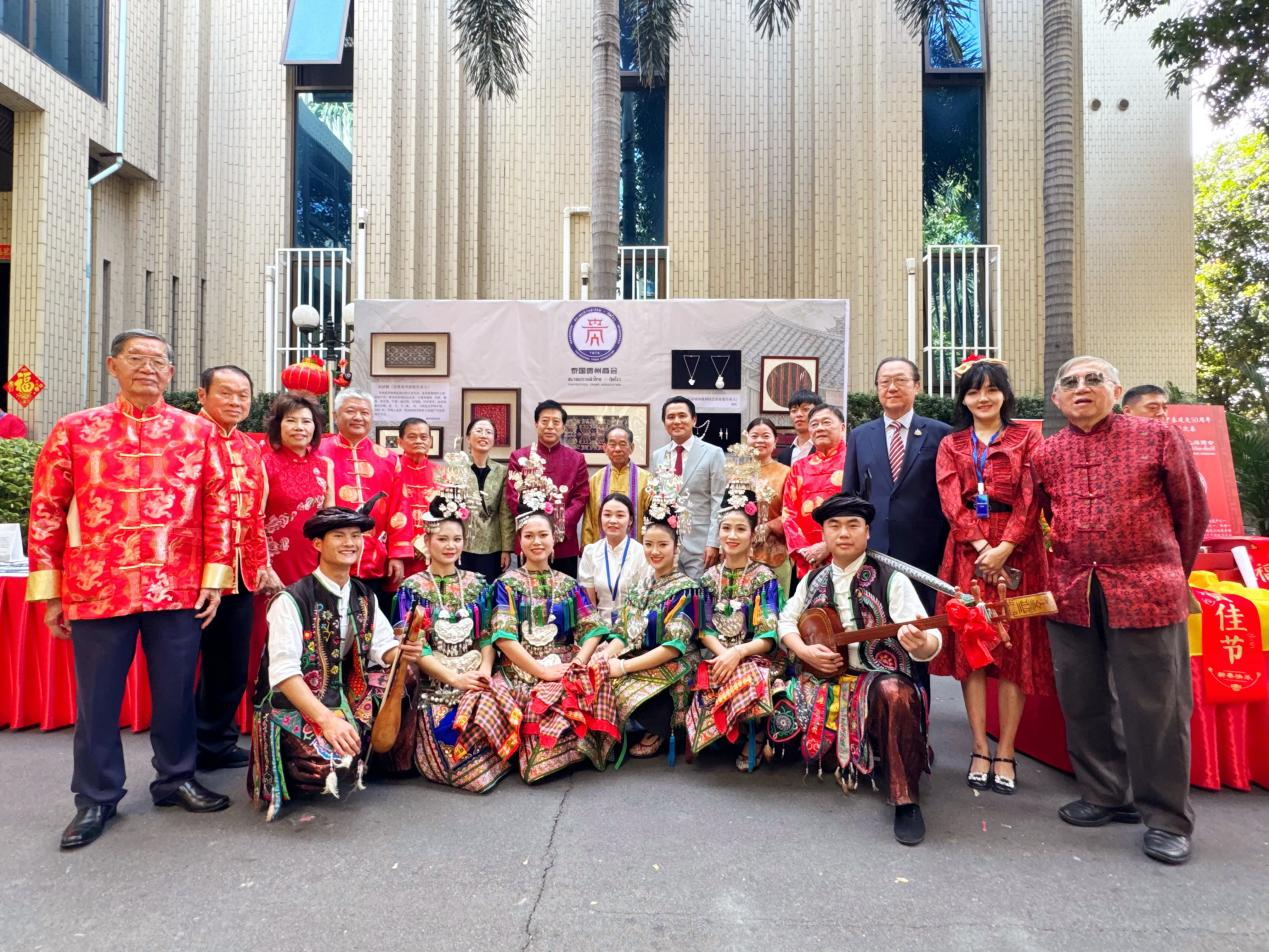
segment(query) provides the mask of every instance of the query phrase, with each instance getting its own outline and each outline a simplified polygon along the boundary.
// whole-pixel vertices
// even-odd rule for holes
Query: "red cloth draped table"
[[[43,620],[43,604],[25,602],[26,577],[7,576],[0,579],[0,726],[15,729],[37,726],[46,731],[74,725],[76,710],[76,686],[71,641],[52,638]],[[146,662],[138,640],[137,653],[128,675],[119,724],[136,732],[148,729],[151,718],[151,705]],[[239,724],[244,731],[250,728],[249,706],[244,702],[246,716],[240,708]],[[262,633],[263,627],[258,625],[252,640]]]

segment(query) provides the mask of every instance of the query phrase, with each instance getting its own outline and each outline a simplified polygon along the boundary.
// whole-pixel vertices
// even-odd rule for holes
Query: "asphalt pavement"
[[[932,735],[938,761],[921,794],[928,832],[924,845],[908,849],[892,840],[890,807],[871,789],[849,794],[789,762],[742,776],[723,752],[670,768],[664,760],[629,762],[616,772],[581,769],[530,788],[513,775],[487,796],[474,796],[416,780],[379,782],[343,798],[294,803],[268,826],[245,796],[243,769],[200,777],[236,799],[223,814],[195,815],[150,805],[148,734],[124,735],[131,789],[103,838],[86,849],[62,854],[57,838],[74,811],[69,790],[71,732],[0,732],[0,950],[215,950],[287,952],[306,950],[570,950],[890,949],[1269,950],[1269,792],[1195,792],[1198,827],[1193,861],[1182,867],[1163,867],[1141,854],[1142,827],[1071,828],[1057,820],[1056,807],[1078,795],[1071,777],[1020,757],[1017,795],[975,794],[963,781],[970,741],[956,687],[937,678]]]

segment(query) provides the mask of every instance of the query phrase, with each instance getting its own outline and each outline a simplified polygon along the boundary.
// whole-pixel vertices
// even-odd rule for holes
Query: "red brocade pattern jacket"
[[[255,591],[260,570],[270,565],[264,522],[268,485],[261,444],[235,428],[226,433],[204,412],[199,415],[210,422],[213,429],[212,442],[227,477],[227,494],[232,543],[234,547],[233,561],[234,583],[228,591],[236,594],[239,574],[248,591]]]
[[[399,472],[399,455],[366,438],[352,445],[340,434],[323,437],[318,453],[333,462],[336,506],[356,509],[378,492],[387,494],[374,507],[371,514],[377,524],[372,532],[366,534],[362,557],[351,574],[362,579],[383,578],[387,572],[387,558],[392,557],[409,558],[410,550],[404,547],[389,554],[387,543],[388,533],[406,526],[406,515],[391,508]]]
[[[1189,612],[1188,574],[1196,559],[1209,518],[1206,494],[1190,450],[1182,434],[1169,424],[1112,413],[1087,433],[1070,425],[1044,442],[1031,459],[1043,506],[1051,514],[1051,585],[1058,603],[1057,621],[1087,627],[1090,623],[1089,589],[1094,572],[1104,592],[1111,628],[1154,628],[1186,620]]]
[[[832,453],[825,455],[816,450],[794,463],[785,481],[782,505],[786,543],[798,571],[804,574],[811,568],[797,550],[823,541],[823,528],[813,519],[812,514],[825,500],[842,491],[846,452],[846,441],[842,440]]]
[[[206,420],[160,402],[142,411],[121,398],[114,403],[70,414],[57,422],[38,457],[34,475],[29,536],[28,601],[60,598],[70,621],[116,617],[140,612],[193,608],[202,587],[228,589],[234,585],[226,474],[211,443],[214,427]]]
[[[437,494],[437,467],[433,460],[425,457],[417,465],[404,455],[400,456],[400,470],[390,508],[393,513],[404,513],[405,519],[393,519],[388,537],[389,557],[405,559],[405,577],[427,568],[424,562],[419,556],[414,546],[415,539],[424,534],[426,526],[424,517],[429,511],[431,501]]]

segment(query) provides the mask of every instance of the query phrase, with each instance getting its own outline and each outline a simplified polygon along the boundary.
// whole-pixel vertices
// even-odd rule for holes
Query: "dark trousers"
[[[1190,799],[1190,725],[1193,703],[1186,623],[1139,629],[1109,627],[1104,594],[1094,575],[1090,589],[1090,628],[1049,621],[1048,628],[1058,694],[1066,723],[1067,747],[1083,799],[1103,807],[1136,804],[1148,827],[1186,835],[1193,833],[1194,815]]]
[[[147,662],[153,714],[150,734],[156,778],[149,786],[153,800],[161,800],[195,775],[196,745],[194,684],[201,634],[193,609],[145,612],[111,618],[71,622],[71,634],[77,684],[77,711],[73,745],[74,761],[72,783],[77,809],[97,804],[115,804],[124,796],[125,764],[119,729],[120,712],[128,673],[134,654],[139,629]]]
[[[239,594],[222,596],[216,615],[201,636],[201,665],[196,694],[196,720],[198,753],[212,758],[230,753],[237,745],[239,734],[236,716],[246,685],[253,618],[253,595],[239,581]]]
[[[895,676],[881,676],[872,683],[868,700],[869,712],[865,728],[874,752],[885,772],[887,802],[892,805],[917,804],[919,797],[919,780],[928,763],[928,744],[923,727],[924,705],[914,683],[906,678]]]
[[[358,579],[369,587],[374,595],[380,608],[388,619],[392,621],[392,608],[396,592],[386,590],[387,578],[364,578]]]
[[[460,559],[460,566],[463,570],[474,572],[483,576],[487,582],[494,582],[501,574],[501,552],[482,554],[472,553],[464,551]]]
[[[575,579],[577,575],[579,564],[579,556],[551,559],[549,563],[551,568]]]

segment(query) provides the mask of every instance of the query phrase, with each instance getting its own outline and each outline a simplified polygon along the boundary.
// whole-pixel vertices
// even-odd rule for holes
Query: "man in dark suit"
[[[805,389],[798,389],[789,398],[788,411],[795,433],[793,443],[776,451],[773,456],[776,461],[790,467],[797,461],[810,455],[814,449],[809,430],[809,417],[812,410],[824,402],[818,393]]]
[[[880,362],[874,376],[883,417],[863,424],[850,431],[842,491],[866,497],[877,510],[872,526],[870,547],[935,574],[943,556],[948,527],[942,512],[936,483],[935,464],[939,444],[950,428],[946,423],[916,415],[913,406],[921,385],[919,367],[905,358],[887,357]],[[917,589],[927,610],[933,613],[936,592],[921,585]]]

